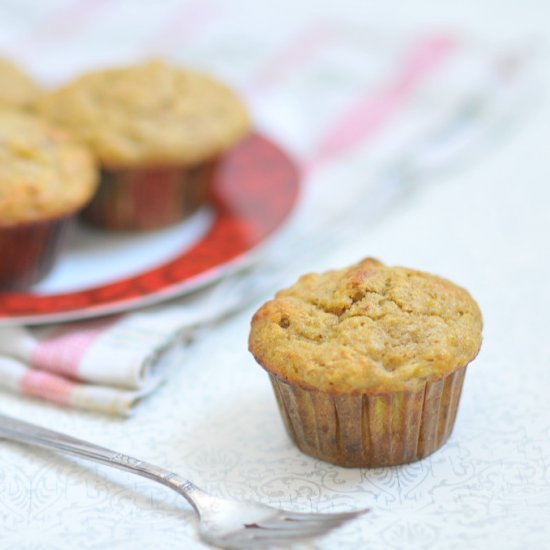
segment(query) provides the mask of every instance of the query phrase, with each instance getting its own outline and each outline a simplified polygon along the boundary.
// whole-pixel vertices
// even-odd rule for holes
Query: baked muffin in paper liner
[[[88,150],[65,132],[56,128],[32,115],[0,108],[0,290],[24,289],[40,280],[51,270],[62,248],[65,233],[74,215],[86,205],[93,195],[97,186],[97,169],[94,158]]]
[[[60,88],[44,95],[38,103],[38,111],[47,118],[68,130],[92,150],[101,165],[101,183],[97,194],[83,214],[83,218],[94,225],[109,229],[142,230],[159,228],[183,220],[207,202],[215,162],[250,132],[250,122],[246,108],[234,92],[222,83],[202,73],[185,69],[161,60],[152,60],[140,64],[89,72]]]
[[[304,276],[294,285],[280,292],[257,311],[251,323],[250,349],[255,358],[268,372],[287,431],[298,448],[307,454],[338,465],[352,467],[381,467],[411,462],[429,455],[445,443],[453,429],[467,366],[477,355],[481,342],[482,319],[478,306],[467,291],[440,277],[401,267],[389,267],[369,258],[349,268]]]

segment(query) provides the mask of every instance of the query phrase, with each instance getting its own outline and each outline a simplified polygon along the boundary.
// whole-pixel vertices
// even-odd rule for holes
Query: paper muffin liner
[[[0,268],[0,290],[23,290],[43,279],[52,269],[63,246],[67,230],[75,215],[71,214],[63,217],[32,223],[26,223],[12,226],[0,227],[0,249],[1,253]]]
[[[301,387],[287,382],[269,373],[279,407],[287,432],[298,448],[306,454],[337,465],[349,467],[381,467],[409,463],[426,457],[442,446],[451,434],[454,425],[466,370],[464,366],[436,382],[427,382],[423,389],[415,392],[409,391],[375,394],[335,394]]]
[[[130,168],[102,168],[99,187],[93,199],[81,213],[82,219],[95,226],[117,230],[144,230],[160,228],[183,220],[192,214],[208,200],[209,190],[215,163],[209,162],[196,167],[165,166]]]

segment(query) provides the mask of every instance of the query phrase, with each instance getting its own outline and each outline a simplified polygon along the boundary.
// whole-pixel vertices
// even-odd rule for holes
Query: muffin
[[[57,256],[70,218],[90,200],[97,186],[97,172],[94,159],[87,149],[73,141],[69,135],[30,115],[0,109],[0,289],[23,289],[36,282],[49,272]]]
[[[292,440],[304,453],[338,465],[350,467],[379,467],[407,463],[426,457],[445,443],[453,428],[467,365],[476,357],[481,344],[482,318],[478,306],[467,291],[440,277],[402,267],[389,267],[374,259],[368,258],[348,268],[303,276],[291,287],[278,293],[258,310],[252,319],[249,348],[256,360],[269,374],[286,428]]]
[[[224,85],[205,75],[170,65],[162,61],[150,61],[136,66],[102,70],[86,74],[64,87],[45,96],[39,106],[40,112],[56,123],[64,126],[91,148],[99,160],[102,171],[101,183],[97,195],[83,213],[85,219],[93,224],[113,229],[149,229],[165,226],[184,219],[204,203],[208,196],[208,187],[216,159],[249,132],[249,118],[243,105],[234,93]]]
[[[2,84],[0,88],[0,108],[14,108],[20,110],[28,110],[36,103],[42,92],[39,86],[23,71],[7,59],[0,57],[0,81]]]

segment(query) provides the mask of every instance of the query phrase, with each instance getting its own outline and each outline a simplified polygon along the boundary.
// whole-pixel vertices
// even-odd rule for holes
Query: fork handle
[[[193,499],[201,498],[202,491],[191,482],[168,470],[126,455],[62,433],[0,414],[0,437],[12,441],[59,451],[133,473],[158,482],[175,490],[185,497],[198,513],[197,506]]]

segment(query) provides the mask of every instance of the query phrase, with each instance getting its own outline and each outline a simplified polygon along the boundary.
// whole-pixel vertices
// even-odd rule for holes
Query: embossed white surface
[[[397,468],[373,470],[342,469],[305,457],[291,445],[282,428],[268,379],[245,350],[251,308],[217,326],[189,350],[171,381],[141,405],[134,418],[123,420],[70,411],[1,393],[0,411],[50,426],[171,468],[217,494],[251,498],[307,510],[332,510],[371,506],[374,512],[309,547],[323,549],[539,549],[550,545],[550,345],[550,255],[548,251],[550,182],[550,108],[546,96],[517,134],[509,138],[469,170],[451,174],[413,194],[342,249],[329,252],[304,270],[321,269],[354,261],[365,255],[442,274],[467,287],[479,302],[485,317],[484,346],[468,373],[454,433],[448,443],[434,455],[418,463]],[[204,548],[195,533],[191,511],[182,499],[155,484],[114,470],[2,442],[0,446],[0,546],[1,550]],[[421,10],[391,1],[358,13],[363,17],[419,26],[445,22],[496,38],[520,36],[544,29],[550,15],[546,3],[531,1],[515,6],[496,2],[425,3]],[[354,4],[337,3],[340,17],[358,17]],[[296,7],[298,16],[306,18],[314,3],[306,2]],[[231,3],[233,11],[245,2]]]

